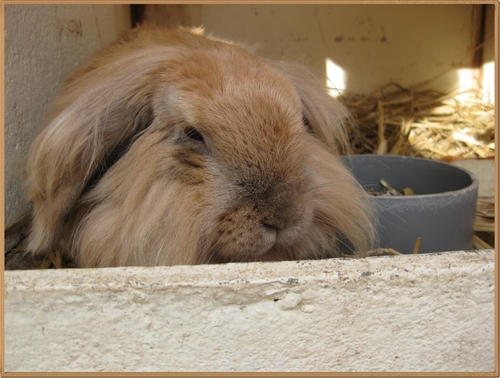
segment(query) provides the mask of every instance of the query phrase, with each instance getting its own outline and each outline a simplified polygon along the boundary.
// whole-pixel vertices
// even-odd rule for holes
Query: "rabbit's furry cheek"
[[[250,53],[241,46],[206,37],[185,29],[171,30],[138,28],[100,53],[71,77],[49,113],[47,124],[35,141],[28,156],[28,189],[34,208],[28,247],[33,253],[43,253],[56,248],[73,258],[80,267],[143,266],[284,260],[334,257],[349,249],[361,255],[375,242],[374,212],[361,187],[341,164],[337,153],[348,150],[347,135],[348,116],[343,106],[329,96],[323,83],[298,64],[265,60]]]
[[[175,143],[164,137],[161,132],[145,133],[138,139],[121,159],[102,177],[100,181],[81,198],[74,212],[70,214],[66,229],[68,233],[63,239],[66,243],[65,249],[72,252],[80,267],[91,267],[138,265],[148,266],[161,265],[194,264],[198,263],[198,257],[194,252],[200,249],[200,241],[209,226],[210,210],[207,211],[205,178],[203,172],[202,159],[197,162],[198,167],[193,166],[192,161],[186,162],[189,151],[181,152],[182,148],[176,148]]]

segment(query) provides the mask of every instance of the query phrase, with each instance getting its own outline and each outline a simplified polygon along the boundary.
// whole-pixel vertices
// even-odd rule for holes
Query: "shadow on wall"
[[[256,46],[262,55],[271,58],[299,60],[318,72],[329,74],[331,82],[339,89],[359,93],[367,93],[380,86],[394,81],[404,86],[416,85],[432,79],[431,87],[444,93],[472,84],[471,70],[463,70],[472,68],[478,50],[473,47],[482,41],[475,36],[481,31],[481,7],[470,4],[412,5],[399,4],[369,5],[342,4],[320,5],[220,5],[205,4],[196,6],[176,6],[175,10],[155,8],[153,13],[147,6],[142,10],[145,22],[163,23],[161,13],[165,13],[165,24],[173,25],[172,14],[177,15],[179,25],[204,26],[206,33]]]
[[[27,203],[23,175],[25,163],[24,159],[33,140],[43,125],[48,108],[55,95],[61,88],[66,77],[94,53],[115,40],[130,27],[130,11],[128,5],[99,4],[25,4],[5,4],[1,7],[5,14],[4,35],[4,55],[5,61],[4,100],[5,169],[4,196],[5,224],[9,225],[29,210],[31,205]],[[5,245],[7,249],[17,243],[17,234],[14,238],[5,237]]]

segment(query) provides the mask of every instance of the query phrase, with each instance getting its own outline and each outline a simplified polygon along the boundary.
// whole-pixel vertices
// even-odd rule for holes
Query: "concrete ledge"
[[[344,372],[403,371],[493,372],[495,368],[494,250],[377,257],[356,260],[342,259],[312,261],[142,268],[128,268],[5,272],[5,368],[6,372],[21,371],[116,371],[340,371]]]

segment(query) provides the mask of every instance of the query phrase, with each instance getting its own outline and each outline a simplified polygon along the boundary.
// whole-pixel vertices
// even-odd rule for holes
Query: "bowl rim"
[[[411,199],[423,198],[430,199],[438,197],[443,197],[454,196],[472,191],[477,191],[479,186],[479,182],[476,176],[468,170],[445,162],[425,158],[402,155],[388,155],[366,154],[353,154],[349,155],[341,155],[342,164],[352,173],[349,169],[349,167],[345,165],[344,161],[348,159],[361,157],[371,159],[369,157],[386,160],[415,160],[431,164],[445,166],[454,170],[463,172],[469,176],[471,180],[470,184],[460,189],[438,193],[420,194],[396,196],[377,196],[371,195],[367,192],[368,197],[372,198],[376,201],[403,201]]]

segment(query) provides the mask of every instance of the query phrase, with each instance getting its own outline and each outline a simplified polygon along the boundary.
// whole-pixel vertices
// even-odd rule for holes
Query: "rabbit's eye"
[[[197,130],[193,127],[188,127],[184,129],[184,131],[185,135],[192,140],[197,142],[204,143],[204,139],[202,134]]]

